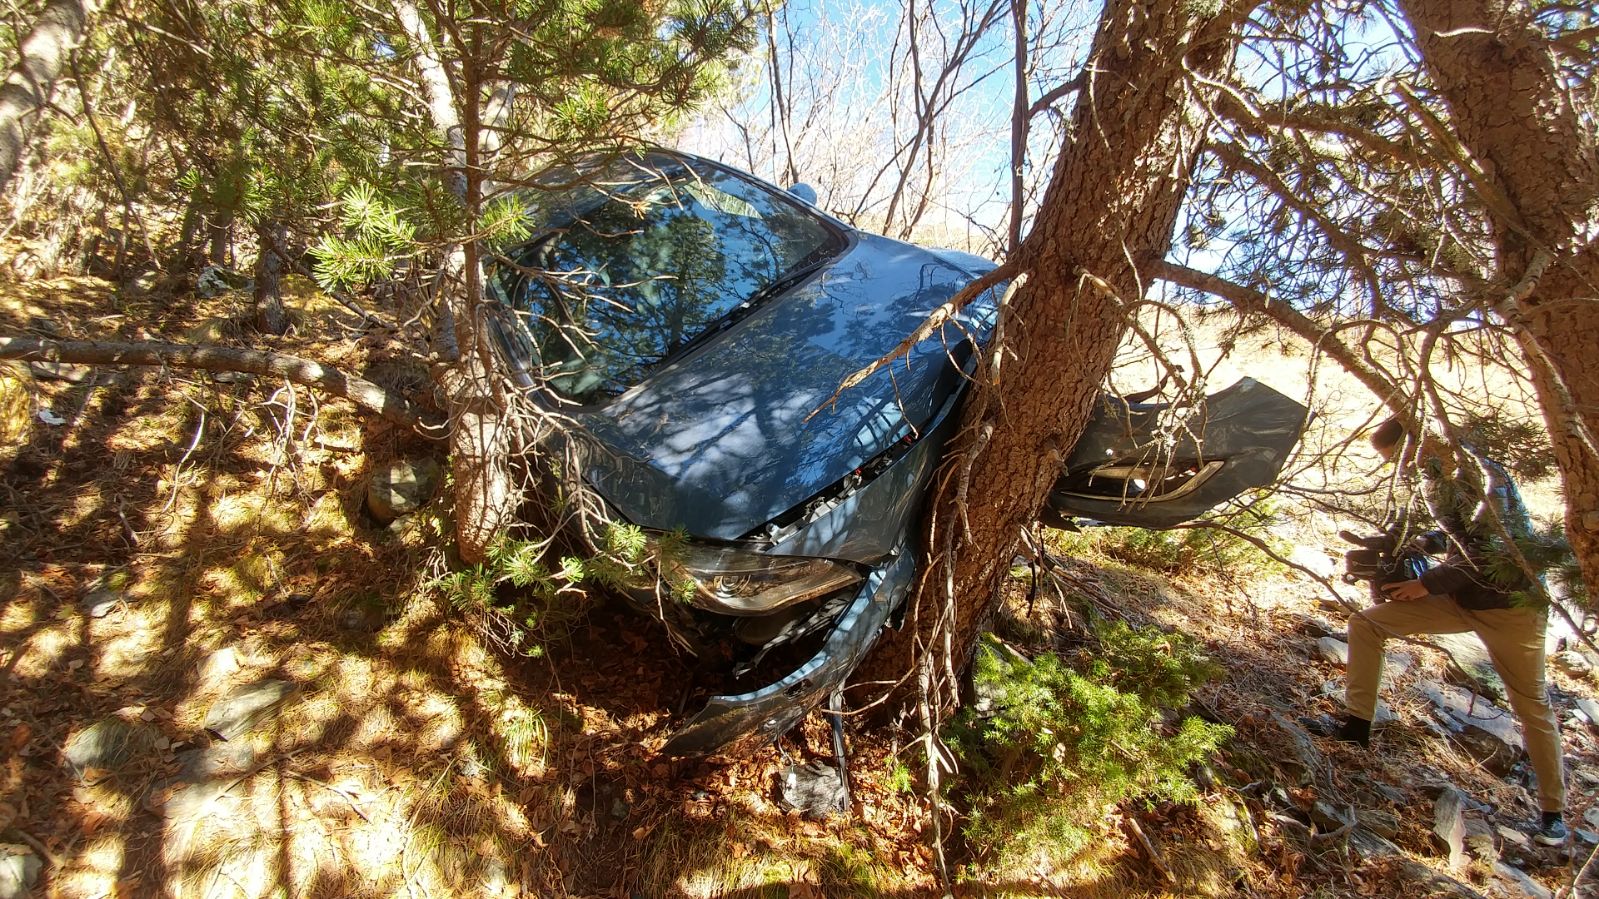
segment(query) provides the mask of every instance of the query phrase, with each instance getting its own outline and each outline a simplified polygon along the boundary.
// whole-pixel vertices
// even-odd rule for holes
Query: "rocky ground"
[[[815,717],[781,748],[703,761],[664,760],[655,753],[692,698],[694,669],[647,623],[600,597],[575,596],[534,659],[508,654],[429,586],[430,524],[411,508],[428,494],[430,447],[335,402],[254,377],[8,366],[0,378],[7,441],[0,469],[0,896],[293,895],[824,896],[937,894],[925,804],[895,774],[912,732],[851,723],[853,812],[818,819],[784,805],[784,771],[831,760],[827,727]],[[1520,743],[1469,640],[1391,647],[1386,721],[1369,752],[1309,737],[1295,716],[1337,711],[1346,609],[1306,576],[1280,568],[1153,575],[1089,540],[1061,570],[1069,591],[1113,615],[1195,634],[1228,674],[1202,691],[1198,712],[1235,728],[1235,738],[1203,772],[1201,804],[1110,809],[1102,840],[1075,870],[967,870],[955,892],[971,895],[1202,896],[1543,896],[1570,884],[1599,841],[1599,687],[1591,648],[1557,644],[1550,665],[1572,773],[1572,847],[1543,850],[1521,834],[1533,811]],[[260,343],[233,324],[241,302],[77,279],[0,289],[0,332]],[[303,288],[293,299],[300,328],[281,348],[403,381],[380,336],[357,335],[348,312]],[[1018,582],[1008,616],[1022,649],[1045,648],[1080,622],[1045,589],[1029,604]],[[1304,568],[1329,573],[1336,521],[1315,521],[1280,535]]]

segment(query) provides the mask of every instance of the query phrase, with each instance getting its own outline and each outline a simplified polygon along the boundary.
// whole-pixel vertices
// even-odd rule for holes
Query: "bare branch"
[[[877,371],[904,355],[917,344],[931,336],[936,330],[952,319],[957,313],[988,288],[1012,276],[1016,268],[1015,262],[1007,262],[967,284],[948,301],[933,311],[923,323],[890,352],[846,377],[832,395],[806,416],[807,421],[824,408],[830,405],[845,391],[859,384]],[[1009,289],[1013,291],[1025,283],[1025,274],[1016,275]]]
[[[1367,387],[1376,396],[1396,412],[1405,412],[1408,407],[1405,394],[1394,380],[1364,359],[1332,332],[1283,301],[1274,301],[1264,293],[1217,276],[1166,261],[1152,265],[1151,274],[1175,284],[1208,293],[1226,300],[1243,312],[1269,317],[1332,358]]]
[[[422,410],[409,401],[372,382],[310,360],[269,351],[151,342],[64,341],[34,338],[0,337],[0,358],[105,365],[173,366],[214,371],[228,371],[277,376],[348,399],[362,408],[431,437],[442,437],[443,418]]]

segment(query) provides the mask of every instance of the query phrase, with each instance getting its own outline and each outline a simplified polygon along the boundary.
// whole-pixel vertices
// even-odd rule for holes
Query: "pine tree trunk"
[[[216,216],[209,225],[209,246],[208,259],[214,265],[228,267],[230,263],[232,244],[232,227],[234,219],[234,210],[230,208],[216,211]]]
[[[263,222],[258,228],[259,250],[254,272],[255,326],[258,332],[280,336],[288,333],[290,321],[282,300],[280,285],[283,266],[283,248],[287,240],[284,226],[279,222]]]
[[[1141,299],[1153,265],[1166,255],[1191,166],[1205,134],[1204,89],[1188,73],[1216,76],[1232,65],[1238,17],[1247,12],[1247,2],[1206,7],[1183,0],[1111,0],[1101,18],[1073,121],[1074,139],[1060,157],[1032,231],[1011,259],[1028,278],[1001,314],[997,342],[1014,355],[995,353],[963,406],[961,428],[932,499],[925,539],[931,559],[912,600],[905,627],[887,638],[862,679],[898,681],[926,650],[943,654],[943,700],[953,701],[952,675],[965,667],[981,629],[993,615],[1022,530],[1034,521],[1064,459],[1085,427],[1126,325],[1126,304]]]
[[[1512,326],[1526,356],[1564,482],[1567,530],[1591,593],[1599,586],[1599,366],[1595,365],[1595,335],[1599,335],[1599,245],[1590,226],[1599,214],[1599,123],[1564,81],[1552,46],[1529,5],[1518,0],[1402,0],[1402,8],[1413,26],[1425,66],[1448,105],[1455,130],[1479,171],[1474,178],[1493,226],[1504,297],[1497,306]]]
[[[82,36],[88,20],[99,5],[98,0],[55,0],[45,7],[22,42],[20,59],[0,89],[0,190],[6,186],[24,153],[38,115],[49,101],[55,81],[60,74],[67,57]]]
[[[456,545],[463,562],[481,562],[493,541],[512,523],[519,500],[508,463],[514,428],[499,397],[487,343],[478,324],[481,288],[476,247],[469,243],[449,253],[445,292],[440,298],[443,341],[449,345],[452,364],[444,368],[439,381],[450,401],[450,436]],[[434,126],[447,142],[449,157],[445,173],[450,188],[466,208],[468,220],[475,222],[481,206],[482,187],[478,156],[484,131],[479,118],[485,97],[471,73],[463,73],[459,97],[433,47],[433,39],[417,6],[408,0],[396,0],[394,7],[403,29],[416,45],[424,98]]]

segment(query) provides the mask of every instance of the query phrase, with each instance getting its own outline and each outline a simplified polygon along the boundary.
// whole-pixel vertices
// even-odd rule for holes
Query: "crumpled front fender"
[[[914,581],[914,555],[902,549],[889,562],[873,570],[834,626],[822,648],[812,658],[779,681],[749,693],[713,697],[701,712],[673,734],[661,752],[676,756],[710,754],[750,736],[770,740],[787,731],[822,700],[841,687],[876,640],[891,612],[902,602]]]

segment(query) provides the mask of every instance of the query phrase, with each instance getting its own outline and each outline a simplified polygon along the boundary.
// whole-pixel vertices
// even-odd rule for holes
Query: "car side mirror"
[[[818,195],[815,189],[809,185],[804,183],[797,183],[787,188],[790,194],[810,205],[815,206],[818,200]]]

